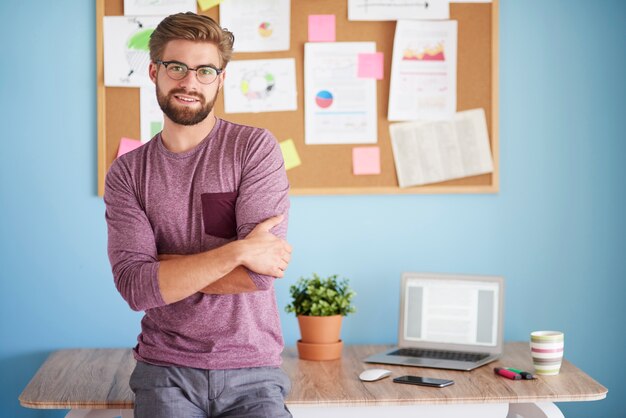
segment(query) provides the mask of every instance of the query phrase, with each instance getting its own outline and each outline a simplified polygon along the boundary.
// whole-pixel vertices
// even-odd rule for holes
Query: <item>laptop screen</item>
[[[498,345],[499,316],[501,284],[497,281],[472,280],[472,278],[456,279],[452,277],[434,277],[409,276],[404,283],[403,293],[404,299],[403,325],[402,335],[407,343],[446,343],[490,347]]]

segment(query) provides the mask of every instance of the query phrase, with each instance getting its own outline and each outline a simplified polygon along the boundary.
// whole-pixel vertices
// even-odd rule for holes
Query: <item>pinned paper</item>
[[[304,144],[308,145],[317,144],[367,144],[376,145],[378,140],[377,91],[377,80],[370,78],[357,78],[358,53],[376,53],[376,42],[306,42],[304,46],[304,79],[305,89],[304,108],[305,118],[304,122],[305,132]]]
[[[141,141],[133,139],[122,137],[119,146],[117,156],[118,158],[122,155],[129,152],[134,150],[134,149],[138,148],[142,145]]]
[[[246,60],[235,60],[228,64],[228,76],[224,84],[224,112],[229,113],[266,112],[297,110],[296,64],[294,58],[283,58],[281,59]]]
[[[348,0],[348,20],[353,21],[392,21],[408,19],[411,20],[448,20],[450,15],[449,6],[450,0],[432,0],[428,1],[416,0],[388,0],[384,1],[360,0]],[[484,1],[482,0],[470,0],[473,1]],[[454,3],[460,1],[452,0]]]
[[[290,47],[291,19],[291,0],[229,0],[220,2],[219,11],[219,24],[223,27],[234,33],[236,38],[235,47],[235,53],[249,52],[289,51]]]
[[[199,4],[201,11],[205,11],[220,4],[223,0],[198,0],[198,6]]]
[[[150,122],[150,134],[151,138],[158,134],[158,133],[162,131],[163,126],[162,122]]]
[[[154,85],[151,87],[144,87],[140,88],[140,104],[139,108],[140,112],[140,139],[142,143],[146,143],[162,130],[164,121],[163,113],[159,105],[155,92]]]
[[[135,87],[150,86],[154,91],[154,83],[149,79],[148,69],[150,61],[149,40],[154,30],[161,21],[164,16],[137,16],[133,17],[121,16],[104,16],[103,23],[104,85],[108,87]]]
[[[353,148],[353,173],[356,175],[368,175],[379,174],[381,173],[380,162],[380,149],[377,145],[376,147],[357,147]]]
[[[335,31],[335,15],[308,15],[308,42],[334,42],[336,38]]]
[[[124,16],[166,16],[174,13],[191,11],[192,12],[197,13],[196,0],[179,0],[171,1],[153,0],[149,1],[143,0],[124,0]]]
[[[376,53],[362,53],[358,55],[358,77],[363,78],[374,78],[378,80],[383,79],[383,67],[384,55],[381,51]]]
[[[297,166],[301,165],[301,161],[294,143],[291,138],[279,143],[280,147],[283,157],[285,164],[285,169],[288,170]]]

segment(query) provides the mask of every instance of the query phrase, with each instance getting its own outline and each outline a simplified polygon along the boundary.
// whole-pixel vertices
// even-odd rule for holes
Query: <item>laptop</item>
[[[404,273],[402,277],[398,342],[398,347],[366,358],[364,362],[460,370],[471,370],[495,360],[501,355],[503,346],[503,325],[504,281],[503,277],[448,274],[422,273]]]

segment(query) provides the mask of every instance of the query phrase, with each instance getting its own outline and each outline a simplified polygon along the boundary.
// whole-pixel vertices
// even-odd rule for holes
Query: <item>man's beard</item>
[[[214,97],[210,102],[206,102],[205,96],[199,93],[189,92],[182,88],[176,89],[172,89],[166,96],[162,93],[157,83],[156,88],[157,100],[160,107],[166,116],[176,124],[188,126],[195,125],[203,121],[211,113],[220,89],[217,90]],[[176,94],[181,94],[199,99],[200,109],[196,110],[174,104]]]

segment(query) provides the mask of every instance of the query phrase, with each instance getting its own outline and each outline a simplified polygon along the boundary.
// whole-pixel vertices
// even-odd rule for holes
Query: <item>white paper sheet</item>
[[[493,171],[493,165],[491,155],[485,114],[483,109],[477,109],[457,113],[453,121],[421,122],[413,122],[390,124],[390,131],[395,164],[400,187],[406,187],[434,183],[464,177],[488,173]]]
[[[258,112],[287,111],[297,110],[297,97],[295,67],[295,61],[292,57],[283,59],[247,60],[230,61],[226,69],[226,75],[224,88],[225,113]]]
[[[449,19],[449,0],[387,0],[383,1],[377,0],[348,0],[348,19],[354,21],[379,21],[409,19],[420,19],[424,20],[435,19]]]
[[[374,42],[328,42],[324,43],[305,43],[305,144],[342,144],[377,143],[377,125],[376,80],[372,78],[358,78],[358,53],[376,53],[376,46]]]
[[[220,25],[235,34],[234,52],[240,52],[284,51],[290,49],[290,0],[230,0],[220,3]]]
[[[189,11],[193,12],[197,12],[197,7],[196,0],[124,0],[124,16],[165,16],[176,13]]]
[[[397,22],[392,61],[388,117],[389,121],[430,120],[452,119],[456,110],[457,21],[432,22],[403,20]]]
[[[103,23],[104,51],[104,80],[105,86],[130,87],[153,86],[148,74],[148,69],[150,61],[148,43],[150,35],[163,17],[146,16],[136,17],[112,16],[105,16]]]
[[[150,87],[140,87],[140,114],[141,142],[144,143],[148,142],[154,135],[162,130],[164,121],[163,113],[158,104],[156,96],[155,86]]]

